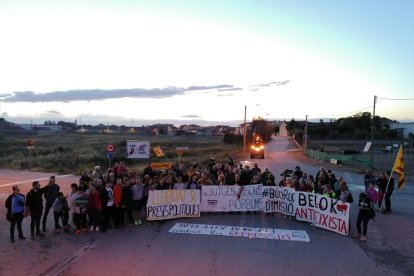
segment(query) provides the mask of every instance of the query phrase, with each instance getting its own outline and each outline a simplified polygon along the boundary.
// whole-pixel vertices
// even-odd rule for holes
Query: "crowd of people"
[[[154,190],[183,189],[200,189],[204,185],[243,185],[261,184],[267,186],[279,186],[291,188],[301,191],[316,193],[345,202],[352,203],[353,199],[346,182],[340,177],[336,177],[332,171],[321,168],[314,176],[302,171],[298,165],[292,170],[286,170],[280,174],[281,180],[277,183],[275,175],[266,168],[262,170],[256,163],[251,167],[246,164],[235,165],[232,159],[225,163],[215,162],[214,157],[210,157],[210,161],[204,169],[197,162],[186,168],[181,164],[168,170],[154,171],[149,162],[141,174],[128,169],[123,162],[115,163],[114,167],[102,172],[98,165],[91,171],[85,170],[77,183],[71,184],[71,191],[67,196],[61,192],[54,176],[50,176],[49,183],[42,188],[37,180],[32,183],[32,188],[25,196],[20,193],[19,187],[13,185],[13,192],[6,201],[7,215],[10,224],[10,241],[15,242],[14,233],[17,225],[18,239],[25,239],[22,228],[22,222],[25,217],[30,216],[30,238],[34,239],[38,236],[45,236],[49,211],[53,211],[54,224],[55,232],[68,232],[71,228],[68,221],[71,215],[76,235],[89,231],[100,231],[105,232],[111,228],[117,228],[124,229],[127,225],[136,226],[141,225],[144,218],[149,191]],[[388,183],[389,176],[385,173],[377,180],[373,175],[371,170],[364,177],[366,192],[360,194],[358,204],[360,209],[357,221],[358,238],[364,241],[366,236],[368,220],[372,218],[371,210],[373,202],[381,206],[380,195],[384,198],[387,212],[391,212],[390,196],[392,192],[393,182],[387,188],[384,183]],[[375,185],[380,187],[376,193]]]

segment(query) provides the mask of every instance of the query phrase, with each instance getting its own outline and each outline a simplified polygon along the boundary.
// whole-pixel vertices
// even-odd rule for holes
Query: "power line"
[[[358,113],[371,108],[374,106],[372,105],[364,108],[363,108],[350,112],[339,114],[333,115],[317,116],[314,117],[324,118],[322,117],[328,117],[328,118],[344,116],[346,115]]]
[[[399,98],[401,99],[395,98],[384,98],[378,97],[378,99],[385,100],[402,100],[400,101],[407,100],[414,100],[414,98]]]

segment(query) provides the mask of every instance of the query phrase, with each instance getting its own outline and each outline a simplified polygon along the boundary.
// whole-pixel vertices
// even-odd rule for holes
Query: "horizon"
[[[47,118],[43,121],[35,122],[29,122],[24,120],[20,121],[10,121],[5,118],[0,118],[17,125],[32,125],[36,126],[40,125],[44,125],[46,121],[49,121],[57,123],[61,121],[68,123],[73,123],[79,126],[88,126],[86,125],[95,126],[103,125],[108,126],[112,126],[139,127],[146,127],[155,125],[159,124],[163,125],[163,124],[167,125],[170,124],[179,127],[185,125],[196,125],[202,127],[214,127],[219,125],[233,127],[240,127],[243,123],[243,121],[239,121],[225,122],[221,121],[215,122],[195,120],[176,121],[154,120],[140,121],[136,122],[132,120],[129,123],[125,121],[121,121],[105,122],[97,120],[86,123],[79,122],[75,119],[74,121],[56,120],[52,118]],[[321,119],[325,123],[331,120],[335,121],[338,119],[328,118],[316,118],[308,121],[308,123],[319,123]],[[391,123],[414,123],[414,120],[396,120],[389,118],[383,117],[394,122]],[[292,118],[288,120],[282,119],[266,120],[272,122],[284,122],[288,123]],[[297,122],[305,122],[305,120],[294,120]],[[254,120],[248,121],[247,119],[246,123],[250,123]]]
[[[414,19],[411,15],[414,5],[412,1],[357,1],[337,2],[318,0],[311,3],[304,1],[285,2],[215,1],[136,1],[122,0],[57,2],[50,0],[43,0],[39,2],[5,0],[0,3],[0,34],[6,43],[0,44],[0,76],[0,115],[13,122],[51,120],[97,122],[132,122],[165,121],[210,124],[238,124],[244,120],[244,110],[247,105],[247,121],[257,116],[267,120],[304,120],[307,115],[310,121],[322,118],[336,119],[361,112],[373,112],[374,95],[378,96],[375,115],[399,121],[414,121],[414,114],[411,109],[414,100],[412,72],[414,38],[409,27],[414,25]]]

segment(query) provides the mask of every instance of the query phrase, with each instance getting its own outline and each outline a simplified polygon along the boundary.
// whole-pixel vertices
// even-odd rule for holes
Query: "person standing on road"
[[[386,175],[388,185],[386,189],[384,198],[385,202],[385,209],[384,213],[391,213],[391,201],[390,199],[392,194],[394,190],[394,180],[391,175],[391,171],[387,171],[385,175]]]
[[[111,216],[113,219],[114,199],[114,193],[113,191],[111,182],[106,182],[105,186],[106,187],[101,190],[100,195],[101,196],[102,218],[101,230],[102,232],[106,232],[109,227],[110,229],[110,225],[109,220]]]
[[[39,181],[34,181],[32,184],[32,189],[27,193],[26,200],[26,216],[29,215],[31,216],[30,231],[31,229],[31,239],[35,239],[35,226],[36,228],[36,236],[45,236],[40,230],[40,223],[43,211],[43,205],[42,192]]]
[[[123,208],[123,213],[127,215],[128,219],[130,225],[134,225],[134,219],[133,221],[132,211],[133,193],[131,187],[131,183],[130,178],[126,177],[124,180],[122,188],[121,203],[121,208]],[[124,221],[124,216],[123,219]]]
[[[50,210],[56,198],[57,198],[60,191],[60,187],[59,185],[55,183],[55,176],[51,176],[49,180],[49,182],[47,186],[43,188],[42,189],[43,194],[46,201],[46,205],[43,216],[42,223],[42,231],[46,233],[46,228],[47,218]]]
[[[62,192],[59,192],[58,196],[55,200],[52,206],[54,216],[55,226],[55,233],[59,233],[62,228],[59,224],[59,219],[63,220],[62,221],[62,225],[65,232],[67,232],[69,228],[68,224],[69,216],[69,206],[67,201],[65,197]]]
[[[125,216],[124,210],[121,205],[122,192],[122,188],[123,182],[122,178],[118,178],[116,184],[113,188],[114,198],[114,223],[116,228],[119,228],[124,226],[124,214]]]
[[[87,231],[86,224],[86,216],[87,212],[88,200],[84,193],[84,189],[81,185],[77,187],[77,192],[70,198],[73,214],[73,220],[76,227],[76,231],[75,234],[78,235],[81,233],[81,229],[84,233],[85,232]]]
[[[370,169],[368,169],[366,174],[364,176],[365,191],[367,191],[370,185],[370,184],[374,184],[375,186],[376,180],[376,179],[374,175],[373,176],[373,171]]]
[[[378,195],[377,193],[378,199],[378,212],[381,212],[382,205],[384,198],[385,193],[387,184],[387,177],[385,173],[383,172],[379,178],[377,180],[376,184],[378,187]]]
[[[19,239],[27,239],[23,234],[22,227],[22,221],[24,217],[25,207],[25,195],[21,194],[18,186],[13,186],[13,194],[9,195],[5,203],[5,207],[7,208],[10,213],[10,223],[11,221],[10,230],[10,242],[14,242],[14,232],[17,224],[17,227]]]
[[[88,203],[88,217],[89,221],[90,231],[99,231],[99,226],[101,214],[101,198],[100,193],[92,184],[89,188]]]
[[[145,188],[142,182],[141,183],[141,178],[138,176],[135,183],[131,188],[132,192],[133,206],[132,212],[134,220],[134,225],[141,225],[142,223],[140,217],[142,208],[144,205],[143,199],[144,197],[144,190]],[[164,182],[164,178],[160,178],[160,183]]]
[[[359,207],[359,211],[356,224],[358,233],[355,237],[364,242],[366,241],[367,227],[369,221],[372,217],[371,218],[372,207],[372,203],[365,192],[361,192],[359,196],[358,207]],[[361,222],[362,224],[362,233],[361,230]]]

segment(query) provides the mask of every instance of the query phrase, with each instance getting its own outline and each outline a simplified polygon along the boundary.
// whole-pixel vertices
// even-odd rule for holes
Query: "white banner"
[[[155,191],[149,191],[149,195],[147,205],[147,220],[161,220],[177,218],[184,217],[200,217],[200,190],[157,190]]]
[[[126,158],[141,158],[139,159],[145,158],[149,158],[150,154],[150,143],[151,142],[147,141],[146,141],[127,140],[127,145],[126,150],[127,150],[126,154]]]
[[[264,228],[257,228],[247,227],[231,226],[213,225],[199,224],[177,223],[168,231],[171,233],[198,234],[199,235],[214,235],[234,237],[254,238],[261,239],[283,240],[290,241],[295,241],[310,242],[310,239],[306,232],[307,231],[295,230],[276,229]]]
[[[273,187],[263,187],[262,196],[266,198],[265,205],[263,211],[266,212],[278,212],[282,213],[286,215],[295,216],[296,209],[295,200],[295,189],[291,188],[287,188],[279,187],[271,186]]]
[[[349,203],[345,203],[339,200],[326,197],[322,195],[318,194],[303,192],[295,192],[296,212],[296,219],[300,221],[305,221],[313,223],[315,226],[335,232],[344,235],[348,235],[349,231],[349,219],[350,205]]]
[[[263,198],[262,191],[263,185],[249,185],[245,186],[202,186],[201,212],[223,212],[246,211],[261,211],[264,207],[265,198]]]

